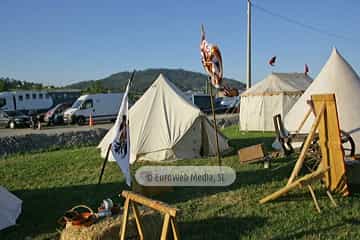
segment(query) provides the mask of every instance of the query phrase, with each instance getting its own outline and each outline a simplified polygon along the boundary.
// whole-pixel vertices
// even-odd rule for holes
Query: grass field
[[[288,177],[294,165],[293,158],[285,159],[277,159],[272,164],[272,169],[264,169],[261,164],[240,165],[235,154],[223,159],[224,164],[232,167],[236,170],[237,178],[234,184],[225,188],[214,187],[202,188],[176,188],[174,192],[170,192],[162,195],[157,198],[182,209],[182,213],[178,220],[182,239],[343,239],[360,239],[360,194],[355,194],[347,198],[335,197],[339,207],[333,208],[319,184],[315,189],[322,209],[321,215],[316,212],[309,192],[305,189],[296,191],[274,202],[263,205],[258,204],[259,199],[285,185]],[[11,156],[0,160],[0,184],[14,193],[23,200],[23,212],[18,221],[18,225],[7,229],[0,232],[0,239],[23,239],[28,236],[34,239],[54,239],[58,237],[56,220],[67,210],[73,206],[81,203],[96,208],[103,198],[110,197],[118,201],[123,201],[116,196],[126,187],[122,176],[115,163],[108,163],[102,184],[98,186],[97,182],[102,161],[97,150],[93,147]],[[236,149],[240,147],[263,142],[268,150],[273,139],[272,133],[239,133],[236,127],[231,127],[224,130],[225,135],[229,137],[231,145]],[[173,165],[216,165],[216,158],[178,161],[169,164]],[[131,170],[135,171],[141,164],[136,164]]]

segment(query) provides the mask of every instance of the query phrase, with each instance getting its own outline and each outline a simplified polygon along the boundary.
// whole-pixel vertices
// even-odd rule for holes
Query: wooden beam
[[[167,236],[170,220],[170,216],[169,214],[165,214],[163,224],[161,236],[161,238],[159,239],[163,240],[167,240]]]
[[[326,192],[328,196],[334,207],[337,207],[338,206],[333,198],[333,197],[330,191],[328,189]]]
[[[129,211],[129,205],[130,199],[127,198],[125,201],[124,208],[123,217],[121,225],[121,235],[120,240],[125,240],[126,235],[126,231],[128,219]]]
[[[143,229],[141,221],[140,216],[136,203],[135,203],[132,201],[130,201],[130,203],[135,219],[138,232],[140,240],[144,240],[144,236]]]
[[[318,170],[312,173],[308,174],[288,185],[287,185],[279,190],[265,197],[258,202],[262,204],[274,200],[284,195],[293,189],[297,187],[303,187],[308,185],[314,181],[322,178],[327,171],[329,171],[329,169],[323,169],[325,170],[318,169]]]
[[[179,232],[177,226],[175,219],[172,216],[170,220],[170,221],[173,234],[173,239],[175,240],[179,240],[180,238]]]
[[[146,206],[153,209],[163,213],[165,214],[169,214],[170,216],[175,217],[178,210],[179,209],[170,206],[162,202],[153,200],[135,193],[133,193],[129,191],[123,191],[121,194],[124,198],[129,199],[138,203]]]
[[[313,109],[309,108],[304,118],[300,124],[298,128],[295,133],[296,136],[301,130],[306,121],[312,112],[312,110]]]
[[[321,213],[321,211],[317,200],[314,192],[311,186],[312,185],[308,185],[308,188],[310,192],[314,202],[316,208],[319,213]]]
[[[308,136],[305,141],[304,145],[298,159],[290,177],[287,183],[287,185],[290,185],[294,180],[297,176],[302,166],[305,159],[306,153],[316,132],[316,130],[320,122],[320,121],[324,116],[325,108],[325,104],[323,104],[319,113],[316,117],[315,121],[312,126]]]

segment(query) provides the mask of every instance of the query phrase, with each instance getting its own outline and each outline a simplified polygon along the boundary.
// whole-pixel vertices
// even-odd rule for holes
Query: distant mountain
[[[143,92],[147,89],[160,73],[162,73],[179,88],[184,91],[191,90],[200,90],[204,89],[207,76],[203,74],[196,72],[189,71],[181,69],[148,69],[141,71],[137,71],[132,85],[132,90],[138,92]],[[124,91],[128,80],[132,72],[120,72],[111,75],[105,78],[97,80],[83,81],[66,86],[67,88],[88,89],[95,85],[103,87],[102,88],[111,90],[112,91]],[[234,79],[224,78],[224,82],[230,87],[235,87],[239,89],[245,89],[245,84]]]

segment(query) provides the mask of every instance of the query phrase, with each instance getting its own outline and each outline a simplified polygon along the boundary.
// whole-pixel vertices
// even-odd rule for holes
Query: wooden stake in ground
[[[208,78],[208,79],[210,91],[210,96],[211,106],[213,118],[215,131],[215,135],[217,155],[218,163],[220,167],[222,165],[220,153],[218,138],[218,132],[216,120],[216,116],[214,106],[213,99],[213,95],[211,81],[211,77]]]

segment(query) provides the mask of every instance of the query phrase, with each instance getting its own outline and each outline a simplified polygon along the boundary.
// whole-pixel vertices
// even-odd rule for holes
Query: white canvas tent
[[[20,214],[21,212],[22,200],[21,200],[11,193],[6,189],[4,187],[0,186],[0,230],[11,226],[16,224],[16,220]]]
[[[348,62],[340,55],[338,51],[334,48],[329,59],[322,69],[319,74],[300,99],[296,103],[286,116],[284,120],[287,130],[292,131],[296,131],[309,108],[309,107],[305,101],[310,100],[310,96],[314,94],[329,93],[335,93],[337,103],[337,107],[340,126],[341,129],[351,134],[355,142],[356,148],[356,153],[360,153],[360,81],[359,77]],[[303,127],[301,132],[308,133],[315,118],[311,115],[308,119]]]
[[[306,89],[311,83],[311,78],[303,73],[276,73],[274,72],[269,75],[263,80],[259,82],[252,87],[241,94],[240,111],[240,130],[261,131],[274,131],[273,116],[277,114],[285,115]]]
[[[138,101],[132,107],[129,112],[130,140],[130,164],[138,160],[159,161],[201,157],[203,155],[216,155],[215,130],[207,117],[195,106],[188,102],[182,92],[161,74],[159,76]],[[112,128],[103,139],[98,147],[101,148],[102,156],[105,157],[108,144],[108,140],[112,134]],[[229,147],[226,139],[223,135],[219,134],[219,139],[220,151],[224,151]]]

